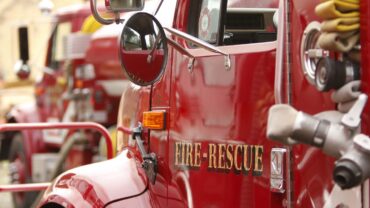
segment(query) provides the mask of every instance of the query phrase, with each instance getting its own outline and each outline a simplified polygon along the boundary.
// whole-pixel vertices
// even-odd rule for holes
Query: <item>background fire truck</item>
[[[49,41],[47,55],[42,77],[35,85],[35,102],[23,103],[16,106],[7,114],[7,123],[57,122],[82,121],[93,121],[101,123],[108,128],[115,125],[120,97],[127,83],[121,70],[117,54],[118,48],[117,41],[118,33],[117,26],[112,25],[105,29],[92,17],[88,5],[77,5],[61,9],[54,16],[55,25]],[[31,131],[3,132],[1,142],[1,153],[2,159],[9,159],[9,168],[12,183],[39,182],[49,181],[60,171],[99,160],[98,148],[100,139],[100,134],[94,131],[82,131],[72,134],[67,130],[33,130]],[[20,54],[24,64],[18,72],[18,76],[24,79],[30,75],[26,64],[28,60],[27,28],[21,27],[19,31],[20,41],[24,46]],[[36,193],[13,193],[13,200],[16,207],[29,207],[33,202]]]

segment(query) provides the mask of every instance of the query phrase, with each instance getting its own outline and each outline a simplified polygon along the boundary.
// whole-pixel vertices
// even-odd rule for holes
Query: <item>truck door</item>
[[[274,102],[274,77],[276,44],[276,29],[273,23],[273,18],[278,6],[278,1],[246,1],[236,0],[227,2],[219,0],[185,1],[180,0],[176,11],[174,28],[188,33],[215,46],[224,52],[230,55],[230,67],[228,67],[228,57],[203,49],[185,41],[180,37],[172,37],[177,42],[195,57],[189,57],[172,48],[172,60],[169,145],[169,167],[171,175],[168,191],[169,207],[180,200],[184,201],[190,207],[283,207],[287,199],[286,184],[276,192],[270,191],[270,165],[272,148],[280,148],[279,144],[271,142],[265,136],[267,113],[268,109]],[[280,170],[285,165],[282,160],[278,163]]]

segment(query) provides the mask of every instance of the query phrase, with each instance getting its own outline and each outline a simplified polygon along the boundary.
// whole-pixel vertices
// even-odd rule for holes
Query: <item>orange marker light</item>
[[[44,87],[41,87],[39,86],[35,88],[35,93],[36,97],[39,96],[41,96],[45,91]]]
[[[84,83],[83,82],[82,80],[76,80],[75,87],[78,88],[83,88]]]
[[[145,111],[147,112],[143,112],[143,127],[149,128],[150,129],[161,130],[165,129],[165,118],[166,112],[164,111]]]

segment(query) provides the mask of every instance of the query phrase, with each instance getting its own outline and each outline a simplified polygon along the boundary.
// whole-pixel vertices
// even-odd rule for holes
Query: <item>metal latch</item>
[[[283,148],[272,148],[271,151],[271,159],[270,163],[271,167],[270,172],[270,189],[272,192],[283,193],[285,192],[285,188],[284,181],[285,183],[284,177],[285,159],[287,150]]]

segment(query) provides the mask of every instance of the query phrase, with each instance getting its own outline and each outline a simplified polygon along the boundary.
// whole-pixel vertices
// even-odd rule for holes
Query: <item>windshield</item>
[[[51,50],[49,54],[49,59],[48,64],[49,62],[49,67],[53,69],[57,69],[59,66],[60,62],[64,60],[65,48],[65,42],[67,35],[71,34],[72,30],[72,23],[70,22],[62,22],[57,25],[54,30],[51,40]]]

